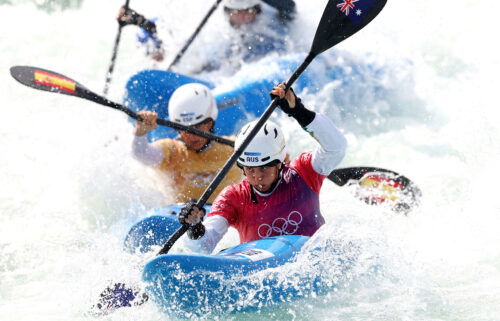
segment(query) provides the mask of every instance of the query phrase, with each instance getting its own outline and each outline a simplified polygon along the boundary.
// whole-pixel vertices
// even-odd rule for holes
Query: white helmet
[[[215,121],[218,114],[218,109],[214,98],[209,88],[202,84],[196,83],[189,83],[177,88],[172,95],[169,101],[168,111],[170,120],[177,123],[187,126],[190,126],[198,124],[209,118]]]
[[[247,166],[252,167],[265,165],[275,160],[284,161],[286,154],[285,147],[286,145],[284,136],[280,128],[274,123],[268,120],[251,141],[237,161],[239,166]],[[251,131],[255,127],[257,120],[251,122],[243,127],[237,137],[235,144],[235,148],[238,149]]]
[[[243,10],[252,8],[259,4],[260,4],[260,0],[224,0],[224,7],[229,9],[236,10]]]

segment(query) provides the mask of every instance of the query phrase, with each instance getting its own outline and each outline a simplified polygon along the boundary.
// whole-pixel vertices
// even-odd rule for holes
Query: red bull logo
[[[359,181],[359,185],[364,188],[368,190],[370,194],[367,201],[371,203],[383,203],[386,201],[396,201],[400,198],[403,187],[400,183],[394,180],[379,174],[375,173],[368,173]]]

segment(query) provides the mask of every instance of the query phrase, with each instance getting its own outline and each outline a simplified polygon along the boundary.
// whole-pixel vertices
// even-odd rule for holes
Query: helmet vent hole
[[[264,127],[264,132],[266,136],[268,135],[267,124],[265,124]]]
[[[279,137],[278,136],[278,133],[276,128],[274,128],[275,138]]]

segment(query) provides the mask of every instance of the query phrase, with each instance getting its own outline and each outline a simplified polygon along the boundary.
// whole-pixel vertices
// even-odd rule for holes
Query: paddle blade
[[[77,95],[78,88],[82,86],[75,81],[63,75],[47,70],[40,68],[25,66],[15,66],[10,68],[10,72],[13,78],[22,84],[33,88],[46,91],[74,96]]]
[[[356,197],[371,205],[386,205],[395,211],[406,214],[418,205],[422,194],[418,186],[409,179],[393,171],[380,168],[370,167],[352,167],[348,168],[343,168],[335,170],[327,177],[339,186],[349,185],[355,187],[355,191]]]
[[[93,92],[74,80],[68,77],[52,71],[37,67],[23,66],[15,66],[10,68],[10,72],[13,78],[22,84],[26,86],[40,90],[63,94],[81,98],[89,100],[99,104],[123,111],[136,120],[138,116],[132,111],[121,105],[113,102]]]
[[[115,283],[115,284],[106,288],[100,295],[99,301],[90,309],[89,314],[96,316],[101,316],[109,314],[119,308],[137,306],[141,305],[148,301],[149,297],[139,286],[131,286],[121,283]]]
[[[319,54],[339,43],[363,28],[377,16],[386,4],[387,0],[329,0],[319,23],[310,52],[315,55]]]
[[[373,205],[388,205],[392,210],[406,214],[420,204],[421,192],[419,188],[409,180],[406,177],[385,172],[368,172],[358,181],[353,183],[357,185],[356,196],[367,203]]]

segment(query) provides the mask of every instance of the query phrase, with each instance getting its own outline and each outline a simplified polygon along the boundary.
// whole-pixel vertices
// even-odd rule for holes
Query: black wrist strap
[[[204,236],[205,232],[205,226],[201,223],[199,223],[195,225],[190,227],[189,228],[187,232],[189,238],[193,240],[196,240]]]
[[[305,127],[311,123],[314,120],[316,113],[305,108],[305,107],[302,103],[300,98],[297,97],[296,104],[295,108],[292,108],[290,113],[288,115],[294,117],[301,126],[301,127]]]
[[[125,15],[130,15],[130,18],[122,22],[125,24],[130,24],[139,26],[146,20],[144,16],[138,13],[134,10],[130,8],[127,8],[125,12]]]
[[[130,24],[132,24],[142,28],[146,31],[155,36],[156,36],[157,30],[156,25],[154,22],[147,19],[144,16],[129,8],[128,10],[127,8],[127,14],[131,15]]]
[[[152,35],[156,37],[157,31],[156,24],[152,21],[145,19],[138,25],[138,26],[142,28],[146,31]]]

